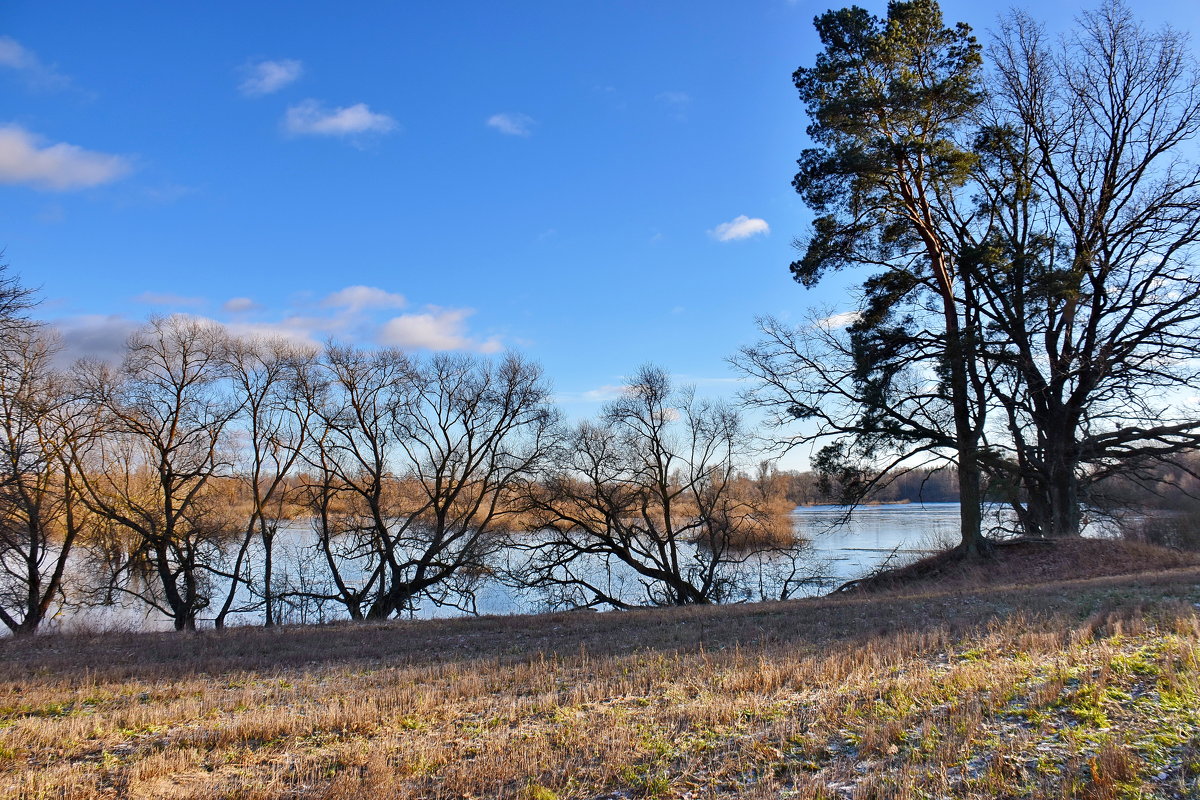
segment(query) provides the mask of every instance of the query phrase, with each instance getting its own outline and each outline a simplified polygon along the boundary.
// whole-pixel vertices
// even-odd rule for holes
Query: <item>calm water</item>
[[[811,543],[811,571],[816,579],[804,586],[798,594],[819,594],[867,573],[889,559],[895,562],[913,559],[957,541],[958,503],[933,503],[859,507],[847,518],[844,506],[801,506],[791,513],[797,533]],[[168,629],[171,623],[156,613],[147,614],[142,608],[118,606],[65,611],[54,623],[62,629],[85,628]],[[530,613],[545,609],[542,598],[492,582],[478,589],[476,607],[480,614]],[[295,565],[314,536],[308,528],[299,526],[294,531],[281,531],[276,541],[276,562],[279,572]],[[291,622],[319,622],[339,618],[337,606],[331,604],[322,612],[311,612],[302,618],[293,615]],[[427,603],[413,615],[420,618],[455,616],[464,612]],[[261,612],[231,614],[228,624],[261,624]]]
[[[814,506],[797,508],[792,515],[798,534],[812,542],[815,556],[827,564],[828,588],[865,575],[889,559],[894,563],[915,559],[928,552],[954,545],[958,540],[959,503],[930,503],[871,506],[858,507],[846,520],[847,508],[840,506]]]

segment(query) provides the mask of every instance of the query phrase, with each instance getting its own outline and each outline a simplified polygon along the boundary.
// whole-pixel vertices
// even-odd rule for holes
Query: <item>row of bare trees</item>
[[[121,364],[83,362],[59,371],[52,332],[25,320],[15,306],[4,331],[5,360],[0,371],[0,487],[0,620],[14,633],[29,633],[73,604],[150,608],[184,631],[204,619],[222,627],[235,614],[256,613],[268,626],[293,617],[297,607],[355,619],[384,619],[429,603],[473,610],[477,588],[485,581],[501,581],[558,605],[686,604],[736,599],[750,565],[790,557],[791,570],[770,589],[783,597],[796,590],[796,549],[784,498],[741,472],[748,437],[735,410],[673,389],[665,372],[647,366],[597,420],[570,426],[554,408],[540,368],[515,354],[493,359],[465,354],[414,355],[396,350],[335,345],[312,349],[285,341],[237,339],[215,323],[184,316],[153,319],[131,337]],[[22,304],[29,297],[12,283]]]

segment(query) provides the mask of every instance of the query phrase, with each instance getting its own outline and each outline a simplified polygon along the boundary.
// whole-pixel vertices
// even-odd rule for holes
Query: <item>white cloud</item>
[[[403,308],[407,303],[406,298],[401,294],[389,292],[380,288],[356,285],[344,288],[327,296],[322,302],[323,307],[343,308],[352,313],[369,308]]]
[[[392,318],[381,327],[377,337],[380,343],[388,346],[439,351],[450,350],[474,350],[485,353],[494,353],[504,348],[495,337],[481,342],[468,336],[465,323],[467,318],[474,313],[472,309],[444,309],[430,306],[428,313],[407,314]]]
[[[531,135],[533,127],[537,124],[533,118],[523,113],[508,112],[494,114],[486,120],[486,125],[506,135],[527,137]]]
[[[146,291],[133,298],[135,302],[150,305],[180,307],[197,307],[205,304],[205,298],[184,296],[172,293],[165,293]]]
[[[319,347],[322,340],[339,327],[327,319],[297,315],[292,315],[273,322],[223,322],[224,327],[231,334],[238,337],[272,339],[283,339],[301,345],[312,347]]]
[[[709,235],[721,242],[725,242],[749,238],[761,234],[769,234],[770,228],[766,221],[760,218],[750,218],[745,215],[741,215],[730,221],[719,224],[713,229],[709,231]]]
[[[120,315],[83,315],[55,320],[51,324],[59,333],[63,346],[56,358],[64,367],[81,358],[87,358],[116,363],[123,357],[129,336],[140,326],[139,322]]]
[[[297,135],[336,136],[341,137],[368,134],[386,134],[398,130],[399,124],[387,114],[372,112],[364,102],[350,106],[328,109],[315,100],[309,99],[288,108],[284,122],[285,131]]]
[[[585,391],[581,393],[581,399],[592,402],[606,402],[624,395],[626,386],[622,385],[604,385]]]
[[[616,384],[607,384],[579,392],[554,392],[553,402],[559,405],[566,405],[604,403],[612,401],[623,395],[626,387]]]
[[[222,310],[228,313],[243,313],[253,311],[262,307],[250,298],[246,297],[234,297],[226,301],[222,306]]]
[[[0,126],[0,183],[29,185],[46,190],[63,191],[92,187],[119,179],[130,171],[131,166],[128,160],[120,156],[89,151],[75,145],[63,143],[47,144],[39,137],[15,125]]]
[[[245,77],[239,86],[240,91],[246,96],[255,97],[273,93],[296,81],[303,74],[303,66],[299,60],[285,59],[281,60],[265,60],[246,66],[243,70]]]
[[[232,335],[245,337],[283,339],[305,346],[318,347],[331,337],[363,344],[373,341],[379,345],[439,351],[464,350],[486,353],[501,352],[505,347],[498,337],[482,338],[471,335],[467,323],[474,309],[427,306],[421,312],[395,316],[380,325],[373,318],[373,310],[403,304],[403,297],[370,287],[353,286],[331,295],[320,304],[334,310],[322,313],[309,306],[310,313],[292,311],[277,315],[265,311],[266,319],[242,316],[242,312],[262,311],[262,306],[247,297],[233,297],[221,306],[232,318],[223,322],[192,313],[186,316],[224,327]],[[143,323],[118,315],[82,315],[63,318],[52,323],[61,335],[65,347],[59,361],[66,366],[82,356],[116,363],[122,358],[128,336]],[[199,304],[199,299],[147,292],[138,297],[138,301],[176,305]]]
[[[857,322],[861,317],[860,312],[853,311],[834,314],[818,320],[816,324],[820,327],[832,330],[844,328]]]
[[[609,402],[622,396],[625,388],[623,385],[603,385],[588,390],[578,391],[556,392],[552,399],[554,403],[559,405],[596,404]]]
[[[0,35],[0,66],[12,69],[20,73],[36,88],[59,89],[70,85],[70,79],[59,73],[52,67],[43,63],[34,53],[10,37]]]

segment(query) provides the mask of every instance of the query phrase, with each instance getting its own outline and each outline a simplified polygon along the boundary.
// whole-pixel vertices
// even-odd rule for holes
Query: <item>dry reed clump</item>
[[[240,630],[193,636],[50,637],[0,643],[0,796],[30,798],[405,798],[788,797],[1175,797],[1200,793],[1200,623],[1196,615],[1200,570],[989,592],[865,597],[732,607],[276,630]]]

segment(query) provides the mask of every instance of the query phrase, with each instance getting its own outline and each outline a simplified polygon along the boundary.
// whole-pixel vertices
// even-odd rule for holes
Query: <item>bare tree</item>
[[[308,490],[319,546],[333,583],[326,598],[342,603],[352,619],[364,619],[373,596],[382,590],[388,560],[397,546],[395,525],[404,524],[412,509],[400,509],[384,498],[392,476],[390,460],[396,445],[395,421],[414,367],[402,352],[392,349],[370,351],[330,344],[321,357],[321,377],[311,385],[308,401],[311,405],[308,466],[315,474]]]
[[[300,501],[294,471],[304,446],[307,427],[314,409],[307,399],[316,352],[282,339],[230,339],[226,350],[233,393],[241,410],[234,421],[238,428],[235,446],[237,452],[236,479],[249,503],[242,534],[228,578],[229,582],[224,600],[214,619],[216,627],[222,627],[229,613],[237,608],[234,601],[241,585],[256,590],[261,597],[265,626],[277,623],[277,601],[274,584],[274,544],[281,522],[289,517],[289,508]],[[255,539],[261,550],[261,584],[256,586],[247,555]]]
[[[0,263],[0,346],[7,348],[10,338],[31,325],[26,313],[38,303],[35,292],[22,284],[19,277],[9,269],[8,264]],[[12,345],[20,346],[20,338],[11,338]],[[5,254],[0,249],[0,259]]]
[[[130,338],[128,351],[119,370],[92,363],[83,373],[86,398],[94,410],[95,436],[89,446],[76,454],[75,470],[88,508],[131,536],[132,549],[110,565],[114,591],[141,599],[171,618],[177,630],[194,630],[199,613],[211,605],[213,576],[231,534],[225,512],[205,494],[213,477],[228,473],[232,457],[226,445],[226,427],[239,409],[223,382],[227,375],[224,332],[216,325],[184,316],[156,318]]]
[[[807,325],[795,326],[769,318],[760,319],[761,341],[743,348],[732,363],[755,382],[742,393],[743,401],[765,414],[766,428],[774,434],[772,445],[781,450],[824,444],[813,459],[813,466],[820,477],[822,494],[852,507],[908,473],[944,465],[958,446],[952,415],[934,368],[943,349],[936,334],[919,335],[909,331],[891,333],[906,340],[904,346],[866,356],[877,376],[864,375],[861,350],[882,351],[881,332],[872,325],[860,335],[840,324],[841,320],[815,316]]]
[[[472,584],[487,571],[487,558],[499,544],[496,534],[513,509],[508,503],[512,485],[539,467],[555,415],[547,407],[548,390],[537,367],[512,354],[497,364],[469,355],[438,355],[420,363],[393,349],[370,352],[344,347],[329,347],[322,361],[327,375],[311,434],[309,465],[318,474],[311,493],[321,551],[331,573],[333,588],[328,597],[344,604],[352,618],[385,618],[409,608],[422,597],[438,603],[473,608]]]
[[[1068,36],[1052,42],[1030,17],[1015,12],[1007,18],[991,50],[996,73],[979,142],[981,215],[989,224],[968,256],[981,293],[987,356],[997,365],[991,385],[1008,422],[1006,436],[994,439],[1022,493],[1015,503],[1029,534],[1056,536],[1079,534],[1081,505],[1098,501],[1093,488],[1111,474],[1135,475],[1142,468],[1200,447],[1200,422],[1191,399],[1200,385],[1200,164],[1194,153],[1200,126],[1200,72],[1183,35],[1168,28],[1154,32],[1139,25],[1122,2],[1106,2],[1096,11],[1083,14]]]
[[[79,501],[77,485],[69,469],[68,450],[78,444],[78,418],[62,376],[53,369],[54,344],[47,332],[30,324],[8,334],[5,357],[0,365],[0,620],[16,635],[34,634],[55,606],[64,603],[63,580],[77,540],[86,532],[91,518]]]
[[[593,606],[680,605],[728,600],[736,595],[742,566],[758,552],[778,550],[781,519],[755,497],[750,480],[737,481],[745,434],[738,416],[729,406],[696,399],[690,391],[674,392],[667,374],[657,367],[644,367],[626,388],[623,397],[609,405],[599,421],[580,424],[566,438],[549,473],[527,487],[533,533],[513,540],[521,562],[509,576],[520,584],[556,593],[560,604]],[[790,544],[791,531],[785,518],[786,538]]]

